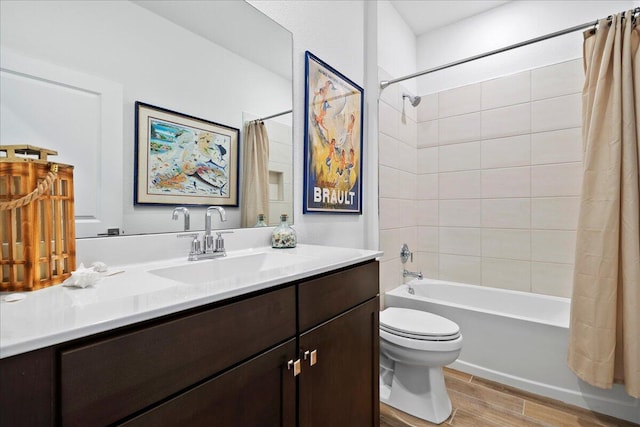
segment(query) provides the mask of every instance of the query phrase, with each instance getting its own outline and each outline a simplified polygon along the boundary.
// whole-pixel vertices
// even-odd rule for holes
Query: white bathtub
[[[465,340],[459,359],[451,367],[471,374],[630,421],[640,422],[640,400],[629,397],[622,386],[616,384],[612,390],[604,390],[593,387],[578,379],[566,365],[570,308],[570,299],[557,297],[428,279],[415,279],[406,284],[385,293],[385,305],[410,308],[431,312],[455,321],[460,327]],[[414,296],[408,292],[409,285],[415,291]]]

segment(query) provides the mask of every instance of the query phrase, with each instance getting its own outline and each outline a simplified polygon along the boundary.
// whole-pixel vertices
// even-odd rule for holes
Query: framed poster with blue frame
[[[307,50],[305,58],[305,103],[304,192],[303,213],[321,212],[362,214],[362,164],[363,142],[363,112],[364,90],[359,86]]]

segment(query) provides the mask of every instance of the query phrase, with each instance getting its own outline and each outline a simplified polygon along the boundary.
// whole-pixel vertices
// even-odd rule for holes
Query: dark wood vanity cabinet
[[[239,298],[229,303],[219,303],[149,322],[0,360],[0,426],[56,425],[197,426],[378,426],[378,262],[369,262],[260,293]]]

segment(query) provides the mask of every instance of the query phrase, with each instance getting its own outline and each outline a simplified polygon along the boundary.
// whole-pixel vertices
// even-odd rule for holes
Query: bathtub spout
[[[421,280],[423,279],[423,274],[420,272],[412,272],[405,269],[403,271],[403,277],[413,277],[417,278]]]

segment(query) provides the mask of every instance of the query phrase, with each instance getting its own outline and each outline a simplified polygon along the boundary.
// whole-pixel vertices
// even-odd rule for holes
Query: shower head
[[[412,96],[408,94],[404,93],[403,96],[403,101],[404,99],[404,98],[408,98],[412,106],[414,107],[418,106],[421,100],[421,97],[416,95],[417,96]]]

